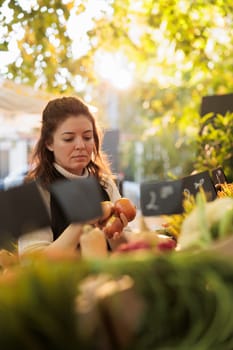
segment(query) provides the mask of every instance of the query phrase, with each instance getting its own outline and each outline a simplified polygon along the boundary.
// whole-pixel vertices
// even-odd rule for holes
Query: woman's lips
[[[84,160],[88,157],[84,155],[78,155],[76,156],[71,157],[74,159],[80,160]]]

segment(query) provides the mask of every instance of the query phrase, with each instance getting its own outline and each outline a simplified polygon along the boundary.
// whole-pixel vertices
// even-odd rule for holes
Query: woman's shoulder
[[[48,190],[39,180],[38,178],[36,181],[35,181],[40,194],[45,204],[48,209],[50,208],[50,194]]]
[[[116,185],[116,182],[113,176],[105,173],[103,173],[100,178],[100,182],[102,186]]]
[[[104,188],[108,194],[111,201],[114,202],[121,197],[117,184],[113,177],[112,177],[107,174],[103,174],[101,177],[100,183]]]

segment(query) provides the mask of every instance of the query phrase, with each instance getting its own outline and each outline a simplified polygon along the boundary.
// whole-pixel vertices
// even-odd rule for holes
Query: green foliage
[[[75,327],[74,299],[76,295],[76,287],[77,283],[83,276],[85,269],[84,264],[81,270],[74,274],[70,269],[70,264],[64,261],[50,264],[42,259],[33,262],[29,259],[26,263],[25,269],[15,269],[12,273],[13,275],[12,280],[1,281],[0,296],[0,344],[1,348],[12,349],[57,349],[61,350],[66,348],[69,343],[69,349],[75,349],[79,346],[82,347],[82,342],[78,338],[77,331]]]
[[[10,38],[16,35],[20,29],[22,37],[17,40],[19,51],[19,56],[16,61],[8,65],[7,78],[16,78],[24,84],[41,86],[40,88],[51,92],[56,91],[70,90],[73,82],[63,75],[62,83],[59,82],[62,76],[61,71],[67,68],[70,59],[73,62],[70,57],[71,47],[71,40],[66,31],[66,23],[69,17],[69,11],[72,1],[66,3],[66,6],[62,0],[57,1],[38,1],[38,4],[33,6],[29,4],[22,5],[12,0],[9,4],[9,9],[12,16],[8,15],[2,16],[0,20],[0,24],[6,31],[2,39],[5,44],[10,44]]]
[[[208,114],[202,118],[200,118],[200,133],[197,138],[197,160],[195,164],[196,170],[213,169],[217,167],[222,166],[227,177],[229,182],[233,182],[233,165],[233,113],[228,112],[226,115],[217,114],[217,115],[213,117],[213,113]]]
[[[233,291],[233,265],[231,260],[223,259],[216,255],[177,253],[173,255],[151,256],[134,256],[128,255],[108,260],[86,262],[82,261],[57,260],[53,261],[40,259],[34,262],[29,260],[11,275],[1,276],[0,301],[0,345],[2,349],[37,350],[62,350],[68,349],[97,350],[106,349],[111,350],[178,349],[207,350],[232,349],[233,315],[232,295]]]
[[[149,162],[144,164],[143,173],[150,178],[154,172],[160,177],[167,177],[168,168],[170,173],[188,175],[196,153],[194,147],[194,135],[202,96],[207,95],[233,92],[232,68],[233,64],[233,34],[232,30],[233,10],[232,0],[197,0],[184,1],[172,0],[144,0],[137,3],[133,0],[115,0],[111,2],[104,2],[93,12],[89,1],[84,0],[79,4],[73,1],[49,1],[45,0],[33,5],[23,6],[20,2],[10,1],[11,14],[5,17],[3,11],[0,17],[0,25],[3,34],[0,44],[5,50],[10,43],[10,38],[15,37],[19,48],[19,57],[14,63],[10,64],[4,72],[4,77],[42,88],[54,93],[78,93],[83,96],[86,91],[93,96],[90,102],[95,105],[106,120],[110,119],[109,110],[104,110],[107,104],[106,97],[109,92],[109,86],[95,69],[95,53],[124,54],[134,69],[134,86],[131,90],[119,95],[120,116],[118,121],[121,131],[132,140],[145,142],[146,157],[150,158],[150,150],[157,151],[159,145],[149,137],[146,141],[144,130],[150,130],[156,120],[162,125],[168,116],[172,116],[172,133],[153,134],[160,144],[163,152],[156,166]],[[76,25],[70,34],[67,26],[71,12],[77,14]],[[82,40],[76,43],[76,53],[74,57],[72,49],[73,40],[80,35],[82,29]],[[21,29],[22,37],[17,40],[16,35]],[[83,40],[88,49],[83,52]],[[128,162],[133,159],[133,148]],[[136,168],[132,167],[131,176]],[[127,163],[127,154],[123,162]],[[162,164],[166,157],[166,165]],[[81,30],[79,23],[83,23]],[[6,4],[6,0],[0,4]]]
[[[162,180],[171,178],[171,176],[174,178],[181,177],[185,174],[190,174],[193,168],[194,157],[192,157],[192,146],[187,138],[185,134],[179,133],[179,130],[174,129],[171,124],[165,128],[162,127],[161,133],[156,133],[152,136],[146,138],[144,142],[143,163],[143,178],[146,179]]]
[[[40,86],[50,90],[65,91],[69,88],[74,88],[74,76],[79,75],[91,82],[96,81],[93,57],[96,51],[122,52],[134,63],[141,83],[158,83],[160,76],[165,76],[165,80],[159,88],[173,87],[180,88],[193,88],[203,95],[206,91],[215,92],[220,89],[232,90],[232,81],[231,77],[233,36],[231,30],[232,14],[232,0],[220,1],[207,1],[203,0],[182,2],[174,0],[143,1],[135,7],[134,0],[115,0],[102,6],[101,10],[96,11],[96,15],[89,9],[90,5],[87,0],[82,1],[82,4],[77,4],[73,1],[60,1],[37,1],[37,4],[24,6],[20,3],[11,1],[9,5],[12,14],[5,17],[4,12],[0,20],[0,24],[4,29],[1,44],[5,47],[9,43],[17,28],[23,29],[23,37],[17,41],[23,61],[18,60],[8,67],[8,75],[14,78],[20,78],[25,82],[33,84],[44,74],[44,81]],[[88,51],[82,54],[81,41],[79,50],[80,56],[76,60],[72,55],[72,37],[67,30],[68,19],[72,11],[79,15],[86,16],[86,23],[92,21],[93,27],[83,27],[83,36],[87,38]],[[63,77],[65,82],[59,83],[57,77],[61,68],[67,69],[67,75]],[[72,30],[79,36],[79,22],[83,17],[77,17],[77,29]],[[139,28],[138,35],[134,29]],[[39,65],[41,71],[36,73]],[[2,5],[7,2],[3,0]]]

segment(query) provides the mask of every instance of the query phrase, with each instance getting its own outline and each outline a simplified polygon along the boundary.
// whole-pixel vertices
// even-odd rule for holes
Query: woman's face
[[[71,173],[78,175],[82,175],[84,168],[87,166],[91,159],[92,153],[95,147],[93,133],[93,129],[91,121],[84,115],[80,115],[78,116],[71,116],[67,118],[64,122],[60,124],[54,133],[52,143],[48,144],[47,148],[54,153],[55,162]]]

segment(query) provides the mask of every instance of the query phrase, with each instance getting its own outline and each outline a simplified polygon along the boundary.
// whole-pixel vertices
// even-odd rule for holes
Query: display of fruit
[[[173,250],[177,247],[177,242],[174,238],[164,235],[158,235],[158,241],[156,247],[158,251],[165,252]]]
[[[172,251],[176,248],[177,244],[176,240],[169,236],[157,233],[155,232],[157,231],[144,231],[146,232],[132,233],[131,238],[127,243],[123,243],[117,248],[117,252],[122,252],[145,251],[149,251],[153,253],[166,252]]]
[[[151,245],[148,241],[142,240],[137,240],[139,241],[134,241],[126,243],[121,244],[117,249],[117,252],[128,252],[142,250],[151,250],[152,246]]]
[[[177,254],[153,256],[148,254],[142,256],[130,254],[120,255],[113,259],[81,261],[62,259],[53,262],[45,256],[30,256],[25,264],[20,264],[13,270],[15,278],[10,278],[9,274],[2,273],[0,280],[0,341],[1,349],[13,350],[18,349],[30,350],[35,349],[49,350],[54,349],[68,349],[97,350],[153,349],[200,350],[232,350],[233,308],[232,298],[233,292],[233,259],[224,259],[218,254],[207,254],[202,252],[195,254],[181,252]]]
[[[181,234],[176,239],[168,236],[167,227],[152,231],[143,223],[138,232],[131,232],[129,242],[119,246],[116,253],[106,252],[106,237],[100,227],[84,226],[80,242],[81,254],[88,246],[88,254],[83,254],[88,260],[59,254],[55,253],[55,258],[38,252],[31,254],[22,263],[8,251],[0,250],[0,347],[8,350],[23,349],[65,349],[69,343],[69,349],[96,350],[154,349],[199,350],[233,350],[233,305],[232,301],[233,287],[233,263],[232,259],[233,243],[233,211],[233,198],[221,198],[209,203],[197,199],[196,207],[184,218]],[[229,250],[229,255],[226,259],[219,249],[208,253],[202,249],[192,252],[180,249],[179,253],[172,253],[186,238],[192,244],[209,247],[213,240],[222,238]],[[115,222],[123,224],[119,214],[112,209],[108,215],[102,218],[102,225],[108,228]],[[107,208],[114,208],[111,203],[105,203]]]

